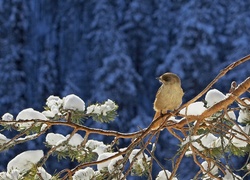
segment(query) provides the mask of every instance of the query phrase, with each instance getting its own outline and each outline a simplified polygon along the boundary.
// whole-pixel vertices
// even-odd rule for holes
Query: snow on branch
[[[0,122],[2,129],[0,135],[0,151],[5,151],[18,144],[36,139],[44,133],[46,135],[44,143],[47,149],[46,151],[40,150],[28,150],[21,153],[11,160],[7,166],[7,172],[0,172],[0,179],[18,179],[22,178],[31,179],[87,179],[125,179],[129,176],[145,176],[149,179],[154,179],[152,176],[152,168],[154,164],[162,169],[155,179],[178,179],[180,163],[186,157],[195,162],[199,170],[193,179],[242,179],[250,174],[249,157],[241,168],[243,176],[236,175],[237,172],[229,162],[220,159],[226,159],[232,155],[236,157],[245,156],[249,156],[250,144],[250,101],[249,96],[250,80],[249,76],[237,85],[234,81],[230,89],[224,93],[211,88],[218,80],[236,67],[250,60],[250,55],[245,57],[231,64],[221,71],[209,85],[195,97],[175,110],[162,115],[150,124],[147,128],[131,133],[123,133],[116,131],[87,127],[85,121],[90,119],[102,123],[111,123],[115,120],[117,113],[118,105],[110,99],[104,102],[92,104],[86,107],[85,102],[79,97],[73,94],[67,96],[63,98],[51,95],[47,100],[44,112],[39,112],[31,108],[22,110],[15,119],[10,113],[4,114]],[[171,135],[178,140],[179,149],[175,156],[171,158],[172,169],[165,169],[155,155],[155,151],[157,148],[157,143],[162,131],[168,131]],[[71,169],[64,169],[51,175],[45,169],[50,156],[57,156],[59,161],[63,161],[65,157],[79,164]],[[53,126],[66,126],[72,128],[71,134],[65,135],[48,131]],[[110,137],[114,139],[108,143],[89,138],[94,134]],[[127,147],[119,147],[119,141],[123,139],[131,140]],[[3,133],[10,130],[14,130],[16,135],[12,137],[6,137]],[[155,123],[160,123],[161,125],[157,130],[153,129]],[[198,100],[205,95],[205,100]],[[165,149],[166,153],[169,149]]]

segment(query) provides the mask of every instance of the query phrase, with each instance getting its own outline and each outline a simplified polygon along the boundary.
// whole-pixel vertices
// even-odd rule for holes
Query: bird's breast
[[[180,85],[165,85],[163,84],[158,91],[156,97],[154,104],[154,109],[157,111],[164,111],[177,109],[181,104],[182,102],[183,93],[184,95],[182,88],[181,89]]]

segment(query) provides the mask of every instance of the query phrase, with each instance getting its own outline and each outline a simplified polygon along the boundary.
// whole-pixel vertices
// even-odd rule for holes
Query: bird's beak
[[[161,77],[157,77],[156,79],[160,82],[162,82],[161,79]]]

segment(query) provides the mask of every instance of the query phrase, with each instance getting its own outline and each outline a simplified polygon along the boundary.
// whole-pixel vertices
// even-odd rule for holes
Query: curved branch
[[[236,67],[245,62],[249,60],[250,60],[250,54],[232,63],[222,70],[221,71],[214,79],[214,80],[209,83],[206,88],[202,91],[196,96],[192,99],[180,107],[179,109],[183,109],[183,108],[188,106],[190,104],[196,101],[210,89],[217,81],[227,73]]]
[[[85,126],[70,122],[66,121],[54,121],[50,120],[44,121],[46,120],[33,119],[35,120],[26,120],[12,121],[8,121],[8,123],[25,123],[29,122],[38,123],[43,123],[48,125],[51,126],[61,125],[71,127],[75,129],[76,127],[79,131],[80,130],[87,132],[89,134],[98,134],[108,136],[114,136],[118,138],[134,138],[143,133],[144,131],[143,129],[139,131],[132,133],[123,133],[116,131],[99,129],[95,128],[90,128]],[[0,124],[6,124],[6,121],[0,120]]]
[[[247,91],[250,87],[250,77],[248,77],[248,78],[238,85],[238,87],[233,91],[223,100],[217,103],[203,112],[201,115],[197,116],[186,116],[186,118],[178,123],[173,125],[170,125],[170,127],[173,127],[179,129],[183,127],[185,125],[192,122],[197,121],[195,120],[201,121],[208,117],[212,116],[215,113],[227,107],[231,104],[241,95]]]

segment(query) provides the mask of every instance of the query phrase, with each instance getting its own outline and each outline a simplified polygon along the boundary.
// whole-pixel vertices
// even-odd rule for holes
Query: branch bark
[[[178,123],[170,126],[177,129],[180,129],[185,125],[192,122],[197,121],[195,120],[201,121],[208,117],[212,116],[215,113],[226,108],[235,101],[238,97],[246,92],[250,87],[250,77],[246,78],[241,84],[239,84],[237,88],[228,95],[227,98],[217,103],[203,112],[201,115],[197,116],[189,115],[191,116],[185,116],[187,117]]]

